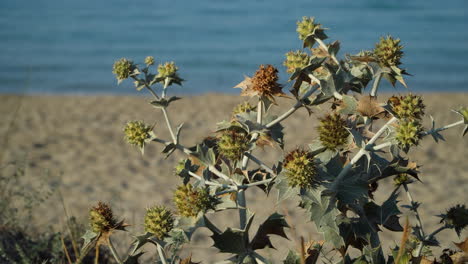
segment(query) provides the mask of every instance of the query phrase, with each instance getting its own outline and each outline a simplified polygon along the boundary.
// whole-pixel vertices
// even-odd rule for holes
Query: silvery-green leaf
[[[354,97],[346,95],[343,95],[343,100],[342,98],[343,103],[341,104],[339,109],[338,111],[340,114],[347,115],[355,114],[358,103]]]
[[[98,234],[90,230],[86,230],[86,232],[82,237],[83,241],[84,239],[83,248],[84,248],[88,246],[89,244],[93,243],[98,236]]]
[[[269,235],[277,235],[287,239],[287,237],[284,232],[284,228],[289,228],[289,226],[285,220],[283,215],[276,213],[271,214],[259,227],[256,234],[252,240],[250,245],[253,250],[260,249],[267,247],[274,248],[270,240]]]

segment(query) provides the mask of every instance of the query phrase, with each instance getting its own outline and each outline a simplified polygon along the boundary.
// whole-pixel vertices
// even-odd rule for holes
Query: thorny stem
[[[375,97],[377,93],[378,88],[382,77],[384,75],[381,73],[379,73],[375,79],[373,83],[373,85],[372,89],[370,93],[370,96]]]
[[[319,86],[317,86],[312,88],[303,95],[300,100],[297,101],[295,105],[286,112],[277,118],[266,125],[266,128],[270,128],[278,123],[279,123],[287,118],[291,115],[298,109],[303,106],[303,102],[302,101],[310,96],[317,90]]]
[[[120,258],[118,254],[111,241],[110,236],[108,239],[108,245],[111,252],[116,261],[120,264],[124,264],[123,263]]]
[[[158,243],[157,245],[157,249],[160,259],[163,264],[167,264],[166,257],[161,246]]]
[[[464,120],[459,120],[461,121],[455,122],[450,124],[436,129],[432,129],[428,131],[425,131],[421,133],[421,136],[426,136],[432,134],[449,129],[449,128],[464,124]]]
[[[145,88],[157,99],[159,99],[159,97],[154,91],[146,82],[145,80],[144,82]],[[137,81],[139,81],[137,80],[139,79],[134,76],[132,76],[133,79]],[[145,76],[146,78],[146,73]]]
[[[423,230],[423,226],[422,223],[417,207],[415,207],[416,203],[414,201],[410,192],[407,184],[405,183],[404,182],[403,186],[407,195],[408,199],[409,200],[413,211],[415,212],[417,221],[420,229],[420,236],[424,238],[425,234]]]
[[[448,226],[446,225],[444,225],[433,232],[423,239],[418,246],[418,247],[415,253],[416,257],[415,255],[416,258],[420,256],[424,245],[426,241],[428,241],[432,239],[435,235],[444,230],[448,228]]]
[[[373,146],[373,145],[380,137],[393,122],[398,121],[396,117],[392,117],[385,125],[380,128],[364,147],[359,150],[359,151],[353,158],[342,170],[336,178],[332,184],[331,188],[332,190],[336,190],[336,189],[339,184],[347,174],[352,168],[352,166],[360,160],[360,158],[368,153],[368,148]]]
[[[269,173],[275,176],[276,176],[276,173],[264,163],[260,160],[250,153],[249,152],[245,152],[244,155],[248,157],[251,160],[256,163],[261,167],[267,171]]]
[[[219,183],[206,180],[205,180],[200,176],[190,171],[189,170],[189,175],[199,180],[204,182],[204,184],[208,185],[221,187],[223,188],[227,188],[231,187],[230,185],[222,184]]]

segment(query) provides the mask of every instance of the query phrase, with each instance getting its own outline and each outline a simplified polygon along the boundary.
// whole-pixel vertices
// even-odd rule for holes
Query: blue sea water
[[[118,87],[111,71],[113,62],[122,57],[127,57],[141,63],[147,55],[152,55],[160,62],[173,60],[180,68],[181,77],[187,80],[182,87],[174,89],[176,93],[195,94],[210,92],[239,92],[231,88],[242,80],[244,75],[251,75],[260,64],[272,64],[284,71],[282,64],[286,51],[302,48],[295,30],[295,23],[303,16],[315,16],[318,21],[329,29],[329,40],[340,40],[342,45],[340,56],[372,48],[381,35],[391,34],[400,38],[405,46],[404,67],[415,76],[407,78],[409,87],[418,92],[449,91],[468,91],[468,0],[437,1],[433,0],[260,0],[208,0],[190,1],[168,0],[0,0],[0,92],[27,93],[62,93],[83,94],[106,93],[134,93],[133,83],[125,82]],[[282,73],[282,82],[286,83],[287,75]]]

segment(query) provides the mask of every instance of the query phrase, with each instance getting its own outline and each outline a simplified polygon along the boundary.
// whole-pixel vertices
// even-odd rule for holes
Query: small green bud
[[[247,134],[245,131],[238,129],[240,130],[229,129],[231,130],[224,130],[220,132],[219,140],[217,142],[219,153],[228,159],[232,161],[239,161],[242,157],[244,152],[249,149],[249,139]]]
[[[306,53],[302,51],[291,51],[287,53],[286,54],[286,59],[283,63],[284,67],[285,65],[287,69],[286,71],[289,73],[294,73],[297,68],[301,69],[305,67],[309,64],[310,56]]]
[[[128,60],[125,58],[121,58],[121,59],[115,62],[113,66],[113,72],[116,76],[116,77],[119,82],[128,78],[129,78],[136,68],[136,67],[132,61]]]
[[[143,147],[147,139],[151,138],[151,132],[152,128],[141,121],[133,121],[127,123],[124,129],[125,137],[125,138],[129,144],[135,145],[139,147]]]
[[[254,110],[256,108],[253,106],[249,104],[251,103],[247,102],[243,102],[241,103],[240,103],[236,106],[233,108],[232,112],[232,116],[234,116],[238,114],[249,112]]]
[[[147,66],[154,65],[155,61],[154,57],[152,56],[147,56],[145,59],[145,64],[149,65]]]
[[[174,62],[167,62],[164,64],[159,64],[159,65],[157,69],[158,73],[157,77],[160,78],[171,78],[176,77],[176,76],[178,69]]]
[[[400,119],[419,120],[423,117],[425,108],[425,106],[421,97],[416,95],[409,94],[407,95],[398,97],[394,96],[389,99],[389,104],[391,105],[392,109]]]
[[[332,150],[336,150],[345,145],[348,141],[349,133],[346,128],[346,120],[342,119],[339,114],[330,114],[320,120],[320,124],[318,128],[319,138],[322,144],[328,149]]]
[[[166,207],[162,206],[155,206],[147,209],[145,217],[144,222],[145,231],[154,234],[158,239],[162,239],[167,236],[172,229],[174,225],[174,218],[171,212]]]
[[[316,19],[312,17],[308,17],[304,16],[302,20],[297,22],[297,31],[299,34],[299,39],[304,40],[306,39],[306,37],[312,34],[316,33],[316,30],[323,30],[323,28],[321,28],[321,24],[317,24],[313,21]]]
[[[465,205],[457,205],[453,207],[452,207],[448,210],[446,214],[441,216],[442,218],[441,222],[443,222],[453,228],[454,228],[458,235],[460,235],[461,231],[468,226],[468,210]]]
[[[410,147],[418,145],[419,141],[421,138],[421,134],[420,134],[423,130],[423,128],[421,124],[417,121],[405,120],[401,120],[399,124],[396,129],[396,137],[395,137],[398,143],[403,149],[403,150],[408,151]]]
[[[286,177],[288,181],[288,184],[292,187],[300,186],[302,188],[307,188],[312,187],[317,173],[316,165],[314,161],[314,157],[312,153],[297,149],[290,152],[285,158],[283,162],[286,170]]]
[[[217,203],[217,199],[209,195],[208,189],[194,189],[191,184],[187,184],[178,186],[174,194],[173,200],[177,208],[180,215],[187,217],[193,217],[197,216],[199,212],[205,212],[211,209],[214,209]]]
[[[98,205],[91,208],[89,212],[89,215],[90,225],[93,232],[98,233],[106,232],[110,230],[116,226],[116,221],[113,216],[113,212],[108,204],[102,202],[98,202]]]
[[[402,52],[403,47],[400,43],[400,39],[395,39],[391,36],[385,37],[387,38],[381,37],[379,42],[375,46],[374,53],[381,65],[386,66],[399,66],[401,63],[401,59],[403,55],[403,50]]]

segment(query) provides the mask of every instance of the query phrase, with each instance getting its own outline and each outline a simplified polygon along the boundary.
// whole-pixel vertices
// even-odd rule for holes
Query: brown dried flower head
[[[240,88],[244,91],[240,92],[242,96],[256,96],[268,98],[269,100],[274,101],[273,96],[286,96],[282,91],[282,86],[278,82],[279,78],[278,71],[274,66],[270,65],[261,65],[252,78],[248,77],[244,77],[246,79],[233,88]]]

